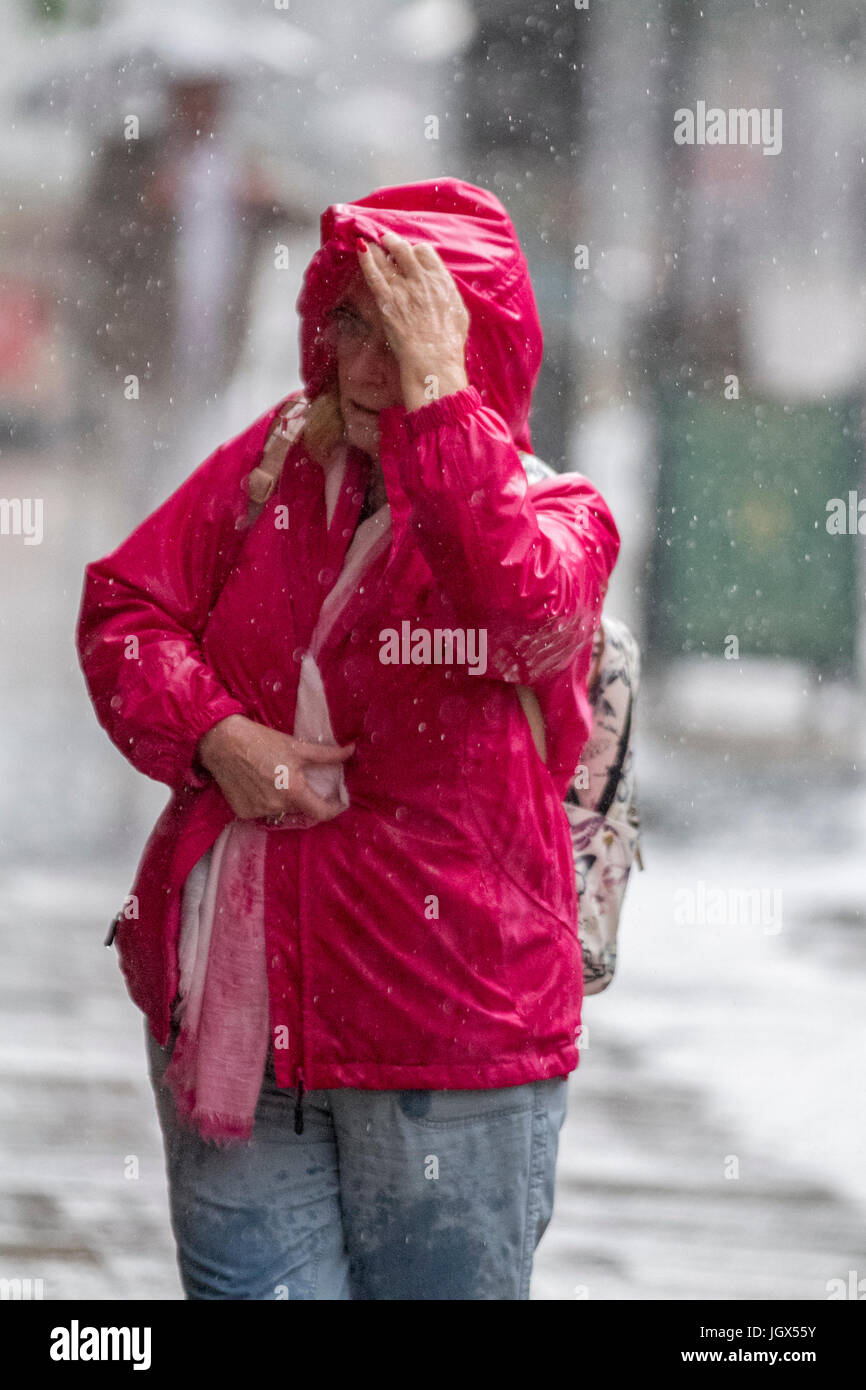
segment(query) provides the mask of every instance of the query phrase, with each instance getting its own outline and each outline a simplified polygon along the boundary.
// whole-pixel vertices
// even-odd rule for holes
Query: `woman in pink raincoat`
[[[134,766],[172,788],[115,929],[130,995],[146,1014],[150,1067],[165,1140],[172,1220],[185,1296],[196,1299],[527,1299],[534,1251],[552,1213],[555,1164],[568,1075],[577,1066],[582,976],[571,843],[562,801],[589,732],[587,669],[619,538],[607,505],[586,479],[574,473],[528,486],[529,412],[543,341],[528,271],[513,225],[495,195],[446,177],[387,189],[328,209],[299,300],[303,386],[208,458],[111,556],[88,566],[78,636],[82,666],[100,722]],[[248,525],[250,475],[274,441],[285,461],[254,523]]]

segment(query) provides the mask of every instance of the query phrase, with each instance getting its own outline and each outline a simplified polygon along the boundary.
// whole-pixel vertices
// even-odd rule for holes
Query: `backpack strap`
[[[628,750],[632,720],[633,696],[630,692],[625,721],[621,737],[618,745],[616,758],[614,763],[611,767],[607,783],[595,809],[598,815],[606,816],[612,805],[622,775],[626,754]]]
[[[594,705],[606,643],[606,635],[604,625],[600,623],[593,636],[593,654],[587,680],[587,690],[590,703]]]
[[[246,477],[245,484],[249,499],[245,526],[250,527],[258,517],[277,484],[289,449],[301,433],[305,420],[308,402],[302,394],[293,393],[283,403],[268,432],[261,459]]]

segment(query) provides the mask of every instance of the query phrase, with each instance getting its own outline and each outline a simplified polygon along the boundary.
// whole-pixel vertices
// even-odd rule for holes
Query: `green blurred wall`
[[[702,651],[721,656],[729,633],[739,637],[739,654],[797,658],[828,674],[853,676],[857,617],[858,555],[866,536],[827,534],[827,501],[859,487],[863,497],[859,402],[851,399],[787,406],[777,401],[728,400],[662,387],[657,392],[661,466],[649,620],[652,653],[664,656]]]

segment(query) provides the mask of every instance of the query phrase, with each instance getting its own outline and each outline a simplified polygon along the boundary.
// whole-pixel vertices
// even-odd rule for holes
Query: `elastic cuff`
[[[183,784],[192,786],[199,789],[205,787],[213,780],[211,775],[198,761],[196,756],[186,773]]]
[[[420,434],[444,424],[458,423],[482,405],[482,399],[476,387],[469,385],[468,387],[433,400],[413,411],[407,411],[404,418],[409,440],[414,439]]]
[[[203,788],[213,781],[212,775],[198,760],[198,747],[201,740],[210,730],[227,717],[237,714],[249,717],[245,707],[233,699],[228,699],[220,709],[211,711],[211,715],[196,735],[189,764],[187,766],[183,780],[185,784],[199,788]]]

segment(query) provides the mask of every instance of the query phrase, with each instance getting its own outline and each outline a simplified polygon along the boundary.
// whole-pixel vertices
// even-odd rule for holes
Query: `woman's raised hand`
[[[334,765],[346,761],[355,750],[354,743],[341,747],[308,743],[239,715],[231,715],[216,725],[203,736],[198,745],[198,759],[213,776],[238,819],[278,818],[284,815],[301,815],[316,823],[334,818],[345,809],[342,803],[327,801],[311,790],[303,772],[310,765]]]
[[[470,317],[454,279],[434,247],[426,240],[413,244],[391,230],[382,234],[381,245],[359,239],[358,259],[368,285],[377,302],[391,349],[399,362],[404,399],[407,409],[415,410],[435,398],[466,388],[465,349]]]

